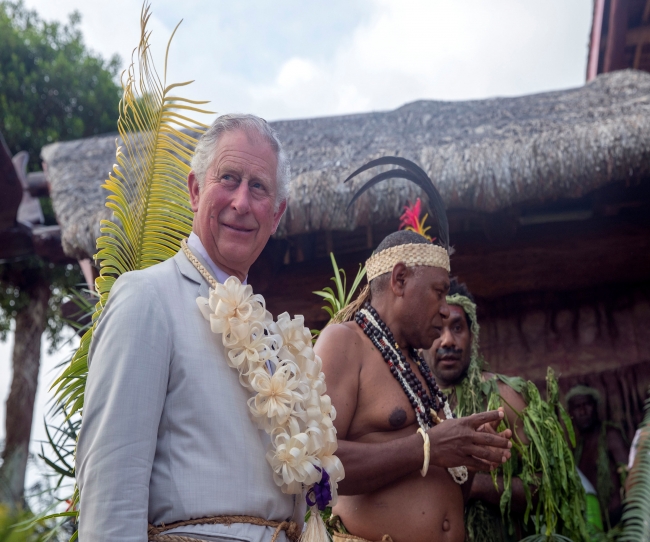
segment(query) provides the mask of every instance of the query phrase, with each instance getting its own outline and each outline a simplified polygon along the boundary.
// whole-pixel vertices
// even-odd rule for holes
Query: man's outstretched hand
[[[431,450],[430,463],[446,468],[464,466],[471,470],[481,471],[490,470],[507,461],[511,455],[510,449],[512,445],[510,441],[512,434],[509,428],[500,433],[496,433],[496,428],[504,416],[503,409],[476,414],[463,418],[446,420],[428,431],[431,444]]]

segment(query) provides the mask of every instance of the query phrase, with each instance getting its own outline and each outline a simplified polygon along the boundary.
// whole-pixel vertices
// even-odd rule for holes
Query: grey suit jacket
[[[174,258],[145,270],[126,273],[117,280],[96,328],[90,350],[85,402],[76,459],[77,479],[80,490],[80,542],[145,542],[148,523],[159,524],[219,515],[249,515],[277,521],[300,517],[305,508],[293,504],[303,499],[283,494],[274,482],[271,469],[265,458],[269,437],[252,424],[246,403],[251,393],[240,385],[237,372],[226,364],[220,335],[212,333],[196,304],[196,296],[208,296],[208,285],[181,251]],[[274,529],[240,524],[231,526],[183,527],[181,532],[203,534],[204,540],[269,540]]]

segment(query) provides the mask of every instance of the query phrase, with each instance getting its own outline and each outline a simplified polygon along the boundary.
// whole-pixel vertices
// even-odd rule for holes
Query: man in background
[[[620,473],[628,460],[628,450],[619,428],[609,422],[602,422],[599,415],[600,395],[596,389],[582,385],[571,388],[566,397],[569,412],[577,434],[577,444],[574,453],[577,466],[596,490],[604,522],[608,530],[620,521],[622,511],[621,478]]]
[[[578,475],[574,472],[568,472],[565,486],[551,478],[537,475],[544,468],[532,458],[561,449],[564,457],[556,457],[554,463],[558,464],[571,455],[553,406],[542,401],[535,386],[521,378],[495,374],[487,370],[479,349],[479,329],[476,302],[466,286],[452,277],[448,296],[449,314],[444,319],[440,336],[423,355],[440,386],[448,395],[457,416],[465,416],[503,406],[506,416],[505,423],[513,432],[513,457],[507,471],[504,467],[498,472],[495,485],[489,472],[477,472],[469,489],[465,520],[468,540],[472,542],[492,542],[519,539],[533,528],[532,522],[525,526],[523,520],[527,509],[537,505],[540,495],[546,495],[546,502],[564,499],[568,505],[560,510],[556,531],[574,540],[581,540],[585,524],[581,521],[583,500]],[[525,454],[529,446],[537,446],[539,442],[544,449]],[[532,431],[544,427],[531,439],[526,430]]]

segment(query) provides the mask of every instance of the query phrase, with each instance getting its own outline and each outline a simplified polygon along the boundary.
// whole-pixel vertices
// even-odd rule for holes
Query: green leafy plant
[[[96,281],[98,297],[91,324],[81,340],[80,346],[53,385],[58,405],[66,415],[66,423],[51,434],[50,443],[59,452],[49,464],[60,476],[69,476],[72,471],[72,457],[65,448],[76,435],[78,426],[72,421],[82,413],[87,372],[89,348],[96,323],[110,295],[110,289],[120,275],[129,271],[143,269],[166,260],[177,253],[181,240],[190,233],[193,218],[186,187],[190,159],[199,136],[208,126],[187,117],[193,113],[212,113],[196,107],[208,102],[199,102],[171,95],[172,90],[185,86],[191,82],[166,85],[167,54],[162,82],[152,62],[147,24],[151,14],[149,7],[145,2],[141,15],[141,40],[131,66],[123,75],[123,96],[119,108],[118,130],[123,143],[116,153],[117,165],[103,187],[109,191],[106,206],[112,210],[115,219],[101,221],[102,236],[97,240],[100,275]],[[76,488],[68,511],[51,517],[77,516],[79,495]]]
[[[338,313],[350,303],[354,295],[366,273],[366,269],[360,263],[359,269],[349,291],[347,289],[347,277],[344,269],[339,268],[333,253],[330,254],[334,275],[331,279],[335,284],[335,290],[329,286],[320,291],[314,291],[313,293],[323,298],[329,304],[322,307],[329,315],[331,319],[334,319]]]
[[[531,445],[517,449],[522,458],[523,469],[520,476],[527,494],[530,487],[538,486],[538,505],[533,509],[529,498],[525,518],[526,522],[531,513],[538,532],[547,536],[559,536],[558,531],[565,535],[570,534],[575,541],[588,539],[584,520],[584,491],[575,470],[574,458],[564,438],[564,434],[558,421],[558,417],[563,420],[571,441],[575,443],[571,422],[559,400],[559,388],[551,367],[547,370],[547,400],[543,402],[537,389],[532,383],[528,382],[525,394],[528,406],[523,421],[525,433],[531,440]]]
[[[6,506],[0,505],[0,542],[46,542],[49,538],[47,528],[42,521],[35,521],[32,513],[28,510],[24,510],[16,512],[12,511]]]
[[[636,463],[630,472],[628,478],[627,491],[622,518],[622,531],[618,539],[621,542],[650,542],[650,415],[650,387],[644,408],[645,416],[640,426],[641,434],[636,455]]]
[[[84,43],[80,27],[81,18],[78,12],[71,13],[67,24],[43,21],[35,11],[27,9],[22,1],[0,1],[0,115],[0,128],[12,153],[27,150],[30,156],[29,170],[40,170],[40,153],[42,146],[52,142],[79,138],[114,131],[120,94],[120,88],[116,81],[121,61],[117,55],[107,60],[89,50]]]
[[[471,365],[467,382],[472,379],[478,392],[474,398],[461,386],[457,387],[458,401],[457,413],[466,415],[486,409],[493,410],[501,406],[507,406],[515,412],[528,439],[528,444],[524,444],[515,433],[512,439],[513,455],[510,460],[491,473],[496,487],[497,476],[502,476],[503,490],[500,501],[500,507],[503,524],[494,520],[494,515],[479,501],[471,502],[466,511],[466,526],[470,540],[485,540],[500,539],[498,533],[507,527],[510,537],[514,534],[515,516],[511,513],[512,485],[513,478],[520,478],[523,484],[527,504],[525,513],[522,518],[522,526],[530,536],[525,539],[529,542],[546,541],[562,541],[585,542],[590,539],[584,519],[584,491],[576,470],[571,445],[575,446],[575,436],[570,418],[560,403],[558,383],[551,368],[547,369],[546,386],[546,400],[542,399],[540,392],[534,384],[521,378],[500,375],[481,382],[480,367]],[[498,381],[502,382],[524,397],[527,407],[519,411],[505,401],[499,391]],[[509,425],[506,418],[500,425],[499,431],[506,429]]]
[[[52,538],[66,526],[70,529],[73,535],[76,530],[77,511],[73,508],[79,499],[78,488],[74,488],[72,496],[66,495],[62,498],[57,498],[61,492],[65,493],[64,484],[74,484],[75,478],[75,450],[81,423],[80,412],[71,417],[63,404],[55,402],[49,414],[53,418],[63,421],[59,423],[51,423],[45,422],[46,442],[41,443],[41,451],[38,456],[44,463],[49,470],[48,476],[53,484],[51,492],[54,497],[48,507],[42,509],[40,515],[36,517],[33,523],[46,521],[50,522],[50,536],[48,540]],[[75,290],[71,299],[78,309],[72,316],[75,320],[69,320],[68,324],[77,330],[77,334],[84,335],[92,326],[92,316],[96,310],[94,306],[98,296],[96,292],[88,290]],[[61,363],[61,367],[69,366],[72,356],[67,360]]]
[[[121,61],[116,55],[108,61],[89,50],[83,40],[78,12],[73,13],[66,23],[47,22],[21,1],[0,0],[0,136],[12,155],[24,150],[29,154],[28,171],[41,170],[41,149],[45,144],[115,131],[120,92],[116,79]],[[11,391],[7,399],[5,443],[0,468],[0,501],[16,509],[21,507],[24,494],[25,469],[41,353],[39,346],[45,334],[53,351],[64,337],[62,331],[65,321],[60,310],[71,289],[83,280],[78,266],[45,256],[32,255],[24,259],[15,253],[0,264],[0,341],[4,341],[9,333],[13,334],[12,362],[13,372]],[[49,197],[40,197],[45,225],[55,225],[56,221]]]

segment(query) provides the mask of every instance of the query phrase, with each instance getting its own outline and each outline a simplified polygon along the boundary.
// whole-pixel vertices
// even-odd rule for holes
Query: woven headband
[[[437,245],[420,243],[420,244],[409,243],[388,248],[372,255],[366,262],[367,276],[369,282],[375,278],[385,273],[392,272],[394,266],[398,263],[403,263],[408,267],[420,266],[439,267],[450,271],[450,262],[448,253],[446,249]]]
[[[588,396],[592,398],[598,405],[601,401],[601,396],[599,392],[594,388],[583,385],[576,385],[566,394],[565,400],[567,404],[573,398],[579,396]]]

